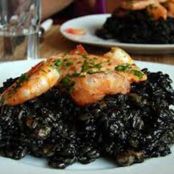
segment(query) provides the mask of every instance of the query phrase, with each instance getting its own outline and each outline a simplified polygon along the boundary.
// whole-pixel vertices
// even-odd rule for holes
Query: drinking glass
[[[0,0],[0,61],[11,60],[18,60],[36,58],[38,57],[38,33],[41,13],[40,12],[40,0]]]

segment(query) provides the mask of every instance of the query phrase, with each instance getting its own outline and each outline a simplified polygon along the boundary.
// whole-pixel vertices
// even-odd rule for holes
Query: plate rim
[[[61,23],[60,29],[60,33],[66,38],[72,41],[76,42],[80,42],[82,43],[96,45],[105,47],[109,47],[114,46],[114,45],[110,43],[105,44],[103,43],[91,42],[86,40],[83,40],[77,39],[81,37],[73,38],[73,36],[69,34],[68,34],[64,31],[66,26],[67,25],[72,23],[73,22],[78,22],[84,19],[92,18],[96,17],[100,17],[105,18],[109,17],[112,14],[107,13],[105,14],[95,14],[82,16],[71,19],[67,21],[62,24]],[[128,43],[124,43],[116,41],[114,42],[115,46],[118,46],[126,48],[134,49],[141,48],[143,47],[144,51],[145,49],[147,50],[152,49],[150,50],[159,49],[169,49],[174,48],[174,44],[146,44]],[[108,41],[112,41],[113,43],[113,40],[103,40],[103,42]],[[101,39],[101,42],[102,42],[102,39],[98,37],[96,36],[99,39]]]

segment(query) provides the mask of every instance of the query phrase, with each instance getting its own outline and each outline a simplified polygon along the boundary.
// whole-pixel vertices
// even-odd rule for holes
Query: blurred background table
[[[40,57],[49,57],[53,55],[55,55],[63,51],[69,51],[73,49],[77,44],[66,39],[62,36],[59,30],[60,25],[54,25],[46,34],[45,32],[44,38],[40,45]],[[172,55],[165,54],[163,55],[132,55],[132,57],[136,60],[147,61],[161,63],[170,64],[174,65],[174,54]],[[94,54],[102,54],[109,50],[110,49],[98,47],[94,46],[84,45],[87,51]]]

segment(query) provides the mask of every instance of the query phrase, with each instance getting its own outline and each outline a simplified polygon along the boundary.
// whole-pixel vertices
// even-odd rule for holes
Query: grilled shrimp
[[[27,72],[23,74],[19,77],[15,83],[14,83],[1,94],[0,95],[0,103],[5,105],[16,105],[24,103],[24,102],[39,96],[47,91],[52,87],[56,85],[61,79],[63,77],[63,73],[69,72],[68,71],[68,69],[60,69],[61,67],[61,60],[64,55],[64,53],[54,57],[50,58],[37,64],[37,65],[33,67]],[[78,52],[85,52],[82,47],[78,47]],[[73,70],[73,67],[70,68]]]
[[[15,105],[23,103],[26,101],[38,96],[42,94],[52,87],[56,84],[60,77],[60,73],[58,72],[54,66],[55,62],[55,58],[51,58],[46,61],[43,61],[38,64],[35,66],[29,71],[28,72],[21,75],[14,84],[13,84],[2,93],[0,97],[1,103],[11,105]]]
[[[122,1],[120,5],[120,7],[126,10],[138,10],[147,9],[148,13],[156,20],[161,19],[159,18],[166,19],[167,17],[167,9],[161,4],[166,2],[169,0],[140,0],[142,1],[138,0],[134,0],[130,1],[131,0],[125,0],[127,1]]]
[[[111,51],[104,55],[101,59],[105,60],[105,59],[110,61],[106,63],[105,62],[105,61],[102,62],[102,66],[100,70],[96,73],[88,74],[84,77],[86,78],[81,77],[77,77],[73,79],[75,85],[74,86],[71,95],[73,99],[77,104],[82,106],[85,105],[89,104],[94,103],[100,100],[106,95],[110,95],[120,93],[125,94],[129,92],[131,87],[131,83],[133,82],[137,82],[143,81],[147,79],[147,76],[143,73],[140,70],[134,63],[130,56],[120,48],[113,48]]]
[[[167,18],[167,13],[168,15],[167,10],[167,9],[159,3],[152,5],[147,7],[147,10],[148,12],[155,20],[162,19],[166,20]]]
[[[120,93],[125,94],[129,92],[130,88],[130,83],[128,79],[120,74],[115,72],[111,72],[113,73],[101,73],[89,75],[86,76],[86,78],[78,78],[74,80],[75,84],[74,88],[71,94],[72,97],[77,104],[82,106],[87,104],[94,103],[102,99],[105,95],[109,94],[113,94]]]
[[[124,0],[123,2],[122,0],[120,5],[123,9],[130,10],[141,10],[146,8],[150,5],[158,3],[157,2],[157,0]]]
[[[119,3],[121,3],[120,5],[123,9],[132,10],[141,10],[147,8],[148,6],[155,5],[161,3],[159,4],[167,2],[170,0],[124,0]]]
[[[79,105],[84,105],[92,103],[102,99],[105,95],[109,94],[126,93],[130,91],[130,86],[132,82],[139,82],[147,79],[146,75],[136,66],[130,56],[126,52],[119,48],[114,48],[109,52],[101,56],[92,55],[87,53],[82,46],[78,46],[77,48],[69,53],[62,53],[53,58],[43,61],[34,67],[29,71],[18,78],[18,80],[3,92],[0,96],[1,102],[5,105],[14,105],[21,104],[40,95],[44,93],[54,86],[58,86],[68,90],[71,96],[75,102]]]
[[[167,9],[168,13],[168,16],[173,17],[174,17],[174,0],[169,0],[164,4]]]

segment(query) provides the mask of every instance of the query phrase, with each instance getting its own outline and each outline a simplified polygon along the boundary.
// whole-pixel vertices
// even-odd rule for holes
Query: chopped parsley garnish
[[[58,59],[57,61],[56,59],[55,65],[58,69],[61,65],[62,67],[62,61]]]
[[[123,65],[119,65],[115,67],[115,70],[118,71],[127,71],[131,69],[131,65],[129,64],[121,64]]]
[[[84,73],[85,72],[90,74],[95,73],[96,73],[102,68],[102,64],[101,63],[97,63],[96,64],[95,59],[91,59],[87,61],[87,60],[84,61],[82,67],[81,68],[81,72]]]
[[[68,74],[67,76],[66,76],[62,79],[60,83],[61,83],[61,84],[64,88],[66,90],[70,92],[71,92],[75,84],[75,83]]]
[[[59,70],[61,66],[68,67],[72,65],[74,63],[68,60],[69,59],[64,59],[63,61],[59,59],[57,60],[56,60],[55,64],[54,64],[57,70]]]
[[[72,79],[68,76],[65,76],[61,81],[61,82],[64,86],[68,86],[70,84],[71,80]]]
[[[127,72],[131,73],[136,76],[140,79],[143,78],[144,74],[144,73],[139,70],[135,69],[132,69],[134,68],[130,65],[132,64],[121,64],[123,65],[119,65],[115,67],[115,69],[116,71]]]
[[[138,70],[133,69],[132,71],[131,69],[131,73],[132,73],[140,79],[144,76],[144,73]]]
[[[86,60],[85,60],[82,66],[81,72],[82,71],[83,72],[87,72],[90,68],[89,62]]]
[[[95,64],[94,67],[94,68],[101,69],[102,67],[101,63],[97,63],[99,64]]]
[[[54,64],[54,69],[55,67],[57,71],[59,71],[61,66],[62,66],[63,62],[61,61],[63,60],[57,59]]]

